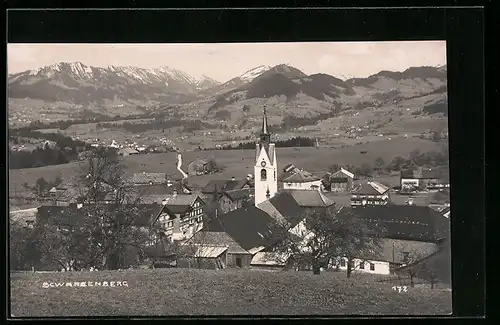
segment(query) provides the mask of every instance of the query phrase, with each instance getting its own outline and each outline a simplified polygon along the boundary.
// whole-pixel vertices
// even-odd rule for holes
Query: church
[[[264,112],[261,131],[259,140],[256,145],[256,157],[254,169],[254,192],[255,206],[275,196],[278,190],[278,183],[277,179],[278,165],[275,144],[271,142],[271,136],[268,125],[266,106],[264,106]]]

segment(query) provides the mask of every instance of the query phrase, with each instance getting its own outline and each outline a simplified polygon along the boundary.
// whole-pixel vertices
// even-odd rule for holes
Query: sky
[[[60,62],[80,62],[84,64],[103,68],[112,65],[151,68],[166,66],[183,71],[197,78],[205,75],[220,82],[224,82],[253,68],[262,65],[288,64],[301,70],[306,74],[325,73],[341,78],[360,77],[367,77],[382,70],[401,71],[413,66],[434,66],[446,64],[446,41],[394,41],[392,42],[329,42],[285,43],[226,43],[128,44],[57,44],[53,43],[31,44],[11,43],[7,45],[7,61],[9,74],[35,69]]]

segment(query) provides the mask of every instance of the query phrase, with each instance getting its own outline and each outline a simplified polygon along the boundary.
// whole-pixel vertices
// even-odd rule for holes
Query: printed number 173
[[[399,293],[403,292],[407,292],[407,287],[405,286],[394,286],[391,288],[395,291],[398,291]]]

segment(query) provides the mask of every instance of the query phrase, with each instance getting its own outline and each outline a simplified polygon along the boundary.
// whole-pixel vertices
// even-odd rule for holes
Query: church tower
[[[271,142],[271,136],[268,127],[266,107],[264,104],[264,112],[261,131],[259,140],[256,146],[256,159],[254,169],[254,188],[255,206],[271,198],[276,194],[278,189],[277,182],[277,170],[278,172],[275,144]]]

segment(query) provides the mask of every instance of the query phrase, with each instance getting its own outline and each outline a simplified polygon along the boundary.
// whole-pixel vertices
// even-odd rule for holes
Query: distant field
[[[383,140],[336,149],[328,148],[313,148],[309,147],[297,148],[277,148],[279,170],[289,163],[312,172],[326,171],[332,164],[349,164],[357,166],[366,163],[373,165],[378,156],[388,163],[396,156],[407,157],[411,151],[418,149],[422,152],[433,150],[440,151],[442,144],[420,139],[399,137],[391,140]],[[204,186],[210,179],[227,179],[232,177],[241,178],[253,173],[255,150],[215,150],[213,151],[193,151],[183,153],[183,168],[187,171],[187,165],[192,161],[198,158],[214,158],[220,164],[226,167],[224,171],[216,174],[190,177],[188,182],[194,186]],[[27,169],[9,170],[9,186],[10,190],[15,186],[19,189],[25,181],[32,186],[40,176],[48,180],[52,180],[59,176],[68,181],[72,179],[82,167],[82,162],[73,162],[67,164]],[[124,161],[127,173],[144,172],[164,172],[170,174],[174,179],[181,176],[176,169],[176,153],[159,153],[158,154],[140,155],[124,157]],[[365,155],[360,153],[366,151]]]
[[[408,288],[407,292],[399,293],[391,289],[394,284],[374,282],[374,277],[370,275],[355,275],[348,280],[343,272],[324,272],[320,275],[314,275],[310,272],[268,272],[264,271],[228,269],[221,271],[186,269],[158,269],[156,270],[140,270],[58,273],[11,273],[11,314],[16,317],[71,316],[116,316],[187,315],[390,315],[446,315],[452,313],[451,300],[451,291],[446,289],[431,290],[426,287]],[[127,281],[129,287],[78,287],[42,288],[43,282],[73,282],[76,281]]]

